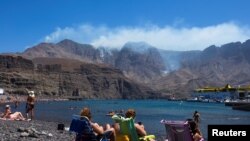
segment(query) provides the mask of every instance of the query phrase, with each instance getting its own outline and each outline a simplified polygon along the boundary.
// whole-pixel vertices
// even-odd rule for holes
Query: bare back
[[[28,96],[27,101],[28,104],[30,104],[34,105],[35,101],[35,97],[32,97]]]

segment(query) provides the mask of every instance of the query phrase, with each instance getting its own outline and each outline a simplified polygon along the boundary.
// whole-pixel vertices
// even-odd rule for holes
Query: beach
[[[201,115],[201,120],[200,127],[205,139],[207,139],[207,126],[220,124],[229,125],[250,124],[250,116],[249,112],[234,110],[230,107],[224,106],[224,104],[218,103],[208,103],[186,102],[159,100],[85,100],[81,101],[40,101],[35,104],[35,121],[4,121],[0,120],[0,132],[4,134],[0,134],[0,140],[36,140],[58,140],[63,141],[74,140],[75,134],[65,131],[62,133],[57,130],[57,124],[63,123],[65,127],[69,127],[73,114],[79,114],[83,107],[88,107],[92,110],[93,121],[98,123],[101,125],[108,123],[112,125],[114,122],[110,116],[105,115],[111,111],[124,111],[129,108],[132,108],[136,110],[136,122],[142,122],[145,126],[147,133],[155,135],[158,141],[163,141],[166,136],[166,130],[163,124],[159,123],[162,119],[166,120],[181,121],[192,118],[194,110],[197,110]],[[20,137],[21,133],[17,131],[19,127],[27,128],[30,127],[34,127],[39,132],[46,132],[48,135],[39,135],[38,138],[30,137]],[[25,114],[25,103],[21,103],[16,109],[11,109],[14,111],[19,111]],[[52,136],[49,135],[50,132]]]
[[[70,141],[74,140],[75,134],[68,131],[62,130],[64,131],[57,130],[57,125],[60,123],[54,122],[50,122],[37,120],[29,121],[16,121],[4,120],[0,120],[0,141],[14,141],[12,140],[19,141]],[[65,123],[65,127],[69,127],[69,125]]]

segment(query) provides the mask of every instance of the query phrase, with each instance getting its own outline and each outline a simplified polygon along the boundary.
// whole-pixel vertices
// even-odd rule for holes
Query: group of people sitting
[[[115,122],[113,125],[107,124],[104,126],[102,126],[97,123],[93,122],[91,112],[89,108],[86,107],[81,110],[80,115],[82,117],[87,117],[87,121],[88,120],[93,131],[98,140],[100,140],[103,135],[107,135],[108,136],[110,141],[131,141],[130,137],[125,135],[121,135],[121,129],[120,124]],[[199,128],[200,116],[200,114],[196,111],[194,114],[193,118],[195,119],[190,122],[194,124],[190,124],[191,128],[191,133],[194,141],[199,141],[203,140],[203,138],[201,132]],[[143,124],[140,122],[132,122],[134,123],[134,127],[136,131],[138,137],[144,137],[148,135]],[[125,118],[130,118],[135,119],[136,115],[136,113],[134,109],[129,109],[124,113]],[[76,141],[81,141],[83,137],[84,135],[78,134],[76,137]],[[154,138],[150,138],[146,141],[154,141]]]
[[[91,112],[89,108],[86,107],[81,110],[80,115],[81,116],[87,117],[93,130],[97,137],[98,138],[99,138],[104,134],[108,134],[110,141],[116,141],[117,135],[119,135],[120,129],[119,123],[114,123],[113,125],[107,124],[104,126],[99,125],[99,124],[92,121],[92,119]],[[139,137],[146,136],[147,134],[147,133],[144,126],[141,122],[137,123],[134,123],[134,126]],[[125,117],[128,118],[132,118],[134,119],[136,115],[136,113],[134,109],[128,109],[126,113],[125,112]],[[76,141],[80,141],[83,135],[77,135],[76,137]],[[129,141],[129,137],[127,137],[125,136],[123,140],[127,140]],[[150,141],[154,141],[152,138]]]

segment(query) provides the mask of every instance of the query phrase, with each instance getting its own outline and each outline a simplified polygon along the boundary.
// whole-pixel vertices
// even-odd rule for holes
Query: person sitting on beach
[[[199,128],[197,123],[194,121],[189,121],[190,128],[193,136],[194,141],[203,141],[204,139],[202,136],[202,134]]]
[[[136,131],[139,137],[142,137],[147,136],[147,133],[143,124],[141,123],[143,122],[138,122],[134,124]],[[134,109],[128,109],[125,114],[126,119],[127,118],[131,118],[135,119],[136,115],[136,113]],[[115,123],[114,127],[116,132],[118,133],[120,130],[119,124],[117,123]],[[154,139],[149,139],[150,141],[154,141]]]
[[[34,91],[30,91],[27,93],[29,93],[26,104],[26,118],[28,119],[29,118],[29,114],[30,114],[30,118],[33,119],[34,117],[34,111],[35,97]]]
[[[193,135],[193,137],[194,141],[203,141],[204,140],[202,136],[201,132],[197,126],[194,130]]]
[[[108,124],[106,124],[105,128],[97,123],[94,123],[92,120],[92,118],[91,113],[89,108],[86,107],[82,109],[80,115],[83,116],[87,117],[90,122],[91,126],[93,129],[93,130],[97,136],[98,137],[100,137],[105,133],[109,132],[110,133],[109,137],[110,135],[110,141],[115,141],[116,139],[115,135],[115,131],[114,128],[113,128]]]
[[[137,122],[139,123],[135,123],[135,127],[138,135],[140,137],[148,135],[147,134],[147,133],[144,126],[141,122]],[[131,118],[135,119],[136,113],[134,109],[128,109],[126,113],[125,114],[126,119],[127,118]]]
[[[14,120],[25,120],[25,119],[22,114],[21,112],[17,112],[13,113],[11,111],[10,105],[6,105],[5,107],[5,111],[1,117],[1,118],[5,119]]]

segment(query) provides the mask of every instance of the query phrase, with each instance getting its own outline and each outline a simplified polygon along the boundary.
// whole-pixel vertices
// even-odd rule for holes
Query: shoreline
[[[15,103],[16,101],[20,103],[21,102],[26,102],[27,98],[27,96],[20,95],[16,96],[18,95],[0,95],[0,105],[2,105],[11,103]],[[47,97],[41,96],[43,97],[39,96],[36,96],[35,99],[35,101],[39,102],[48,101],[69,101],[69,99],[63,98]]]

